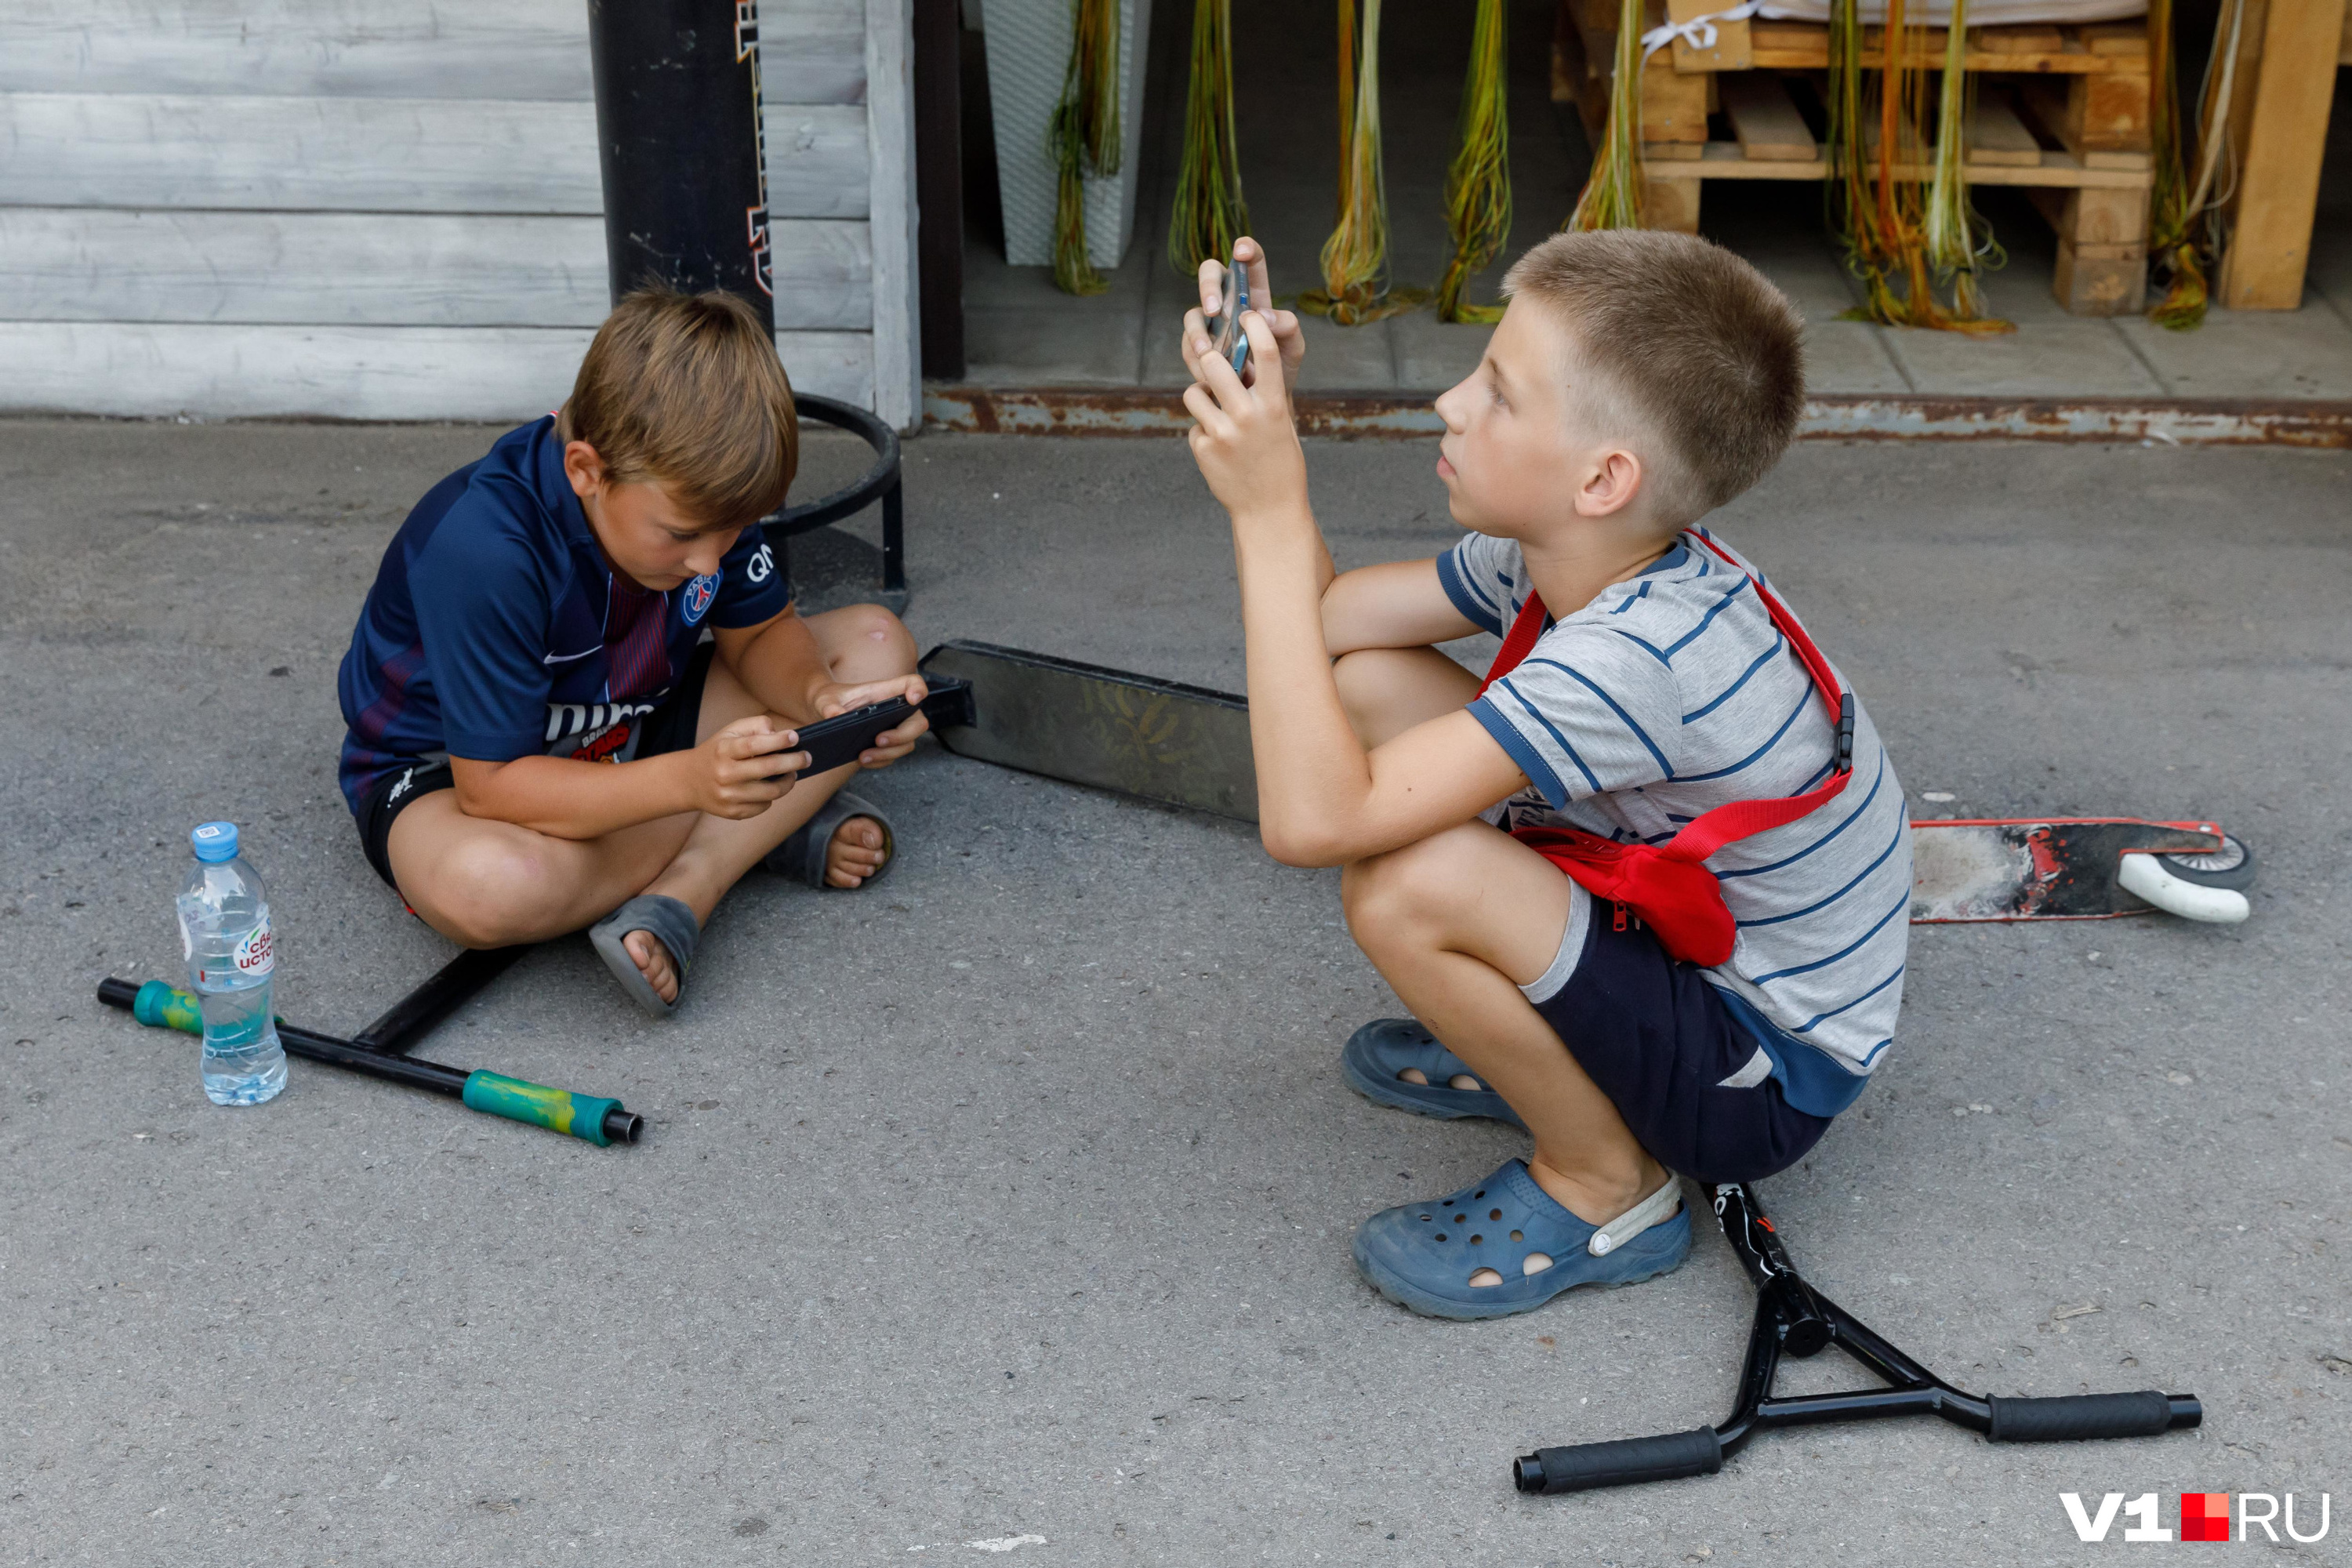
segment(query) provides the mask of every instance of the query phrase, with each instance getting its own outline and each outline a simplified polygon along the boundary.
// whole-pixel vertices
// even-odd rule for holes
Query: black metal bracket
[[[2194,1396],[2152,1391],[2043,1398],[1979,1397],[1951,1385],[1808,1285],[1794,1268],[1779,1236],[1748,1184],[1728,1183],[1714,1188],[1714,1209],[1720,1226],[1758,1290],[1757,1307],[1735,1409],[1723,1424],[1680,1433],[1540,1449],[1515,1460],[1513,1480],[1519,1492],[1549,1494],[1714,1473],[1757,1434],[1780,1427],[1913,1415],[1934,1415],[1982,1434],[1990,1441],[2042,1441],[2152,1436],[2201,1424],[2201,1405]],[[1782,1356],[1809,1357],[1834,1345],[1889,1385],[1884,1388],[1782,1397],[1770,1392]]]
[[[788,574],[790,538],[854,515],[878,501],[882,507],[883,573],[879,599],[896,614],[904,610],[908,596],[905,574],[901,450],[898,434],[885,421],[865,410],[835,400],[808,395],[794,395],[798,417],[853,432],[867,442],[877,455],[871,468],[856,482],[814,501],[785,509],[761,521],[764,535]]]

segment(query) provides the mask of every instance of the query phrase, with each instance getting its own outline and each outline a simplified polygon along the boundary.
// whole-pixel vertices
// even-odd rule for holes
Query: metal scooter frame
[[[2201,1424],[2202,1409],[2195,1396],[2153,1391],[2041,1398],[1979,1396],[1952,1386],[1807,1284],[1797,1271],[1750,1186],[1727,1183],[1714,1188],[1714,1208],[1722,1230],[1758,1290],[1758,1303],[1735,1409],[1722,1424],[1670,1435],[1545,1448],[1516,1459],[1512,1477],[1519,1492],[1549,1494],[1715,1473],[1756,1435],[1780,1427],[1915,1415],[1935,1415],[2001,1443],[2153,1436]],[[1776,1397],[1770,1390],[1782,1355],[1808,1358],[1833,1345],[1890,1384],[1887,1388]]]

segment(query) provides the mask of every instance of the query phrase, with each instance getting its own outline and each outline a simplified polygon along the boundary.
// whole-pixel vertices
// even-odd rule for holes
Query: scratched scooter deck
[[[2215,824],[2116,818],[2042,818],[1917,822],[1913,828],[1915,887],[1910,916],[1912,923],[1956,923],[2045,919],[2099,919],[2153,912],[2154,907],[2122,887],[2117,879],[2126,853],[2147,851],[2196,855],[2220,851],[2223,835]]]

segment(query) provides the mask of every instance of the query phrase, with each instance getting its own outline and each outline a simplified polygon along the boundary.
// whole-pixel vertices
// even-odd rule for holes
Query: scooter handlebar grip
[[[200,1004],[195,996],[159,980],[149,980],[140,986],[131,1005],[135,1018],[144,1026],[166,1027],[201,1036],[204,1026]]]
[[[478,1069],[467,1077],[460,1099],[469,1109],[565,1133],[606,1147],[612,1141],[607,1114],[624,1109],[616,1100],[582,1095]]]
[[[1545,1448],[1516,1459],[1513,1483],[1521,1493],[1552,1494],[1714,1474],[1721,1469],[1724,1457],[1721,1442],[1713,1427],[1703,1426],[1677,1434]]]
[[[1991,1442],[2037,1442],[2146,1436],[2164,1433],[2176,1426],[2193,1426],[2201,1422],[2201,1408],[2193,1398],[2171,1396],[2157,1390],[2128,1393],[2047,1397],[1990,1397],[1990,1423],[1986,1436]]]

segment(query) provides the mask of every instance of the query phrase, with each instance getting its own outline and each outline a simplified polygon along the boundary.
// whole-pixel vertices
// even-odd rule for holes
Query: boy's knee
[[[897,616],[880,605],[863,604],[845,607],[834,613],[840,618],[834,661],[838,670],[856,669],[855,679],[881,679],[913,671],[918,657],[914,638]]]
[[[1463,872],[1456,857],[1449,853],[1449,832],[1347,866],[1342,876],[1342,907],[1351,931],[1361,944],[1407,938],[1414,930],[1439,923],[1464,895]]]
[[[498,839],[480,839],[461,846],[446,860],[430,895],[436,928],[467,947],[487,948],[508,945],[544,936],[549,868],[531,847]]]

